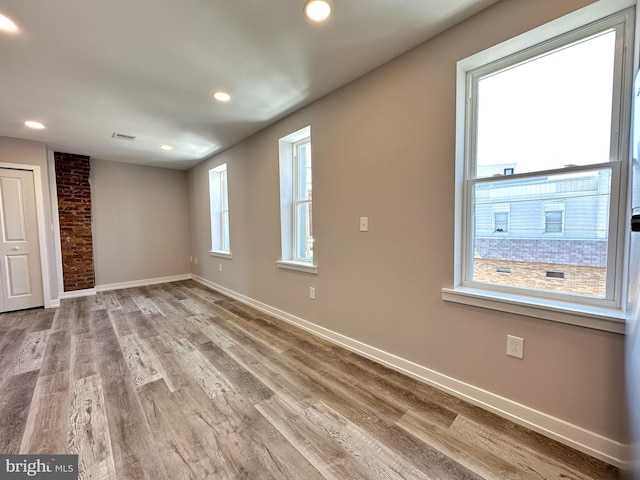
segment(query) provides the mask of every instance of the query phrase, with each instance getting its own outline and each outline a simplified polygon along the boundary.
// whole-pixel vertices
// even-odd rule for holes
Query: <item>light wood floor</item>
[[[600,479],[619,478],[619,472],[614,468],[326,342],[190,281],[103,293],[93,297],[64,300],[56,310],[34,310],[0,314],[0,453],[78,453],[81,478],[102,479],[322,479]]]

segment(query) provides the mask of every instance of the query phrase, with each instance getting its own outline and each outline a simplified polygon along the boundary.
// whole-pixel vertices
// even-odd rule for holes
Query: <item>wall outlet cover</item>
[[[516,337],[511,335],[507,335],[507,355],[512,356],[516,358],[523,359],[523,355],[524,339],[520,337]]]

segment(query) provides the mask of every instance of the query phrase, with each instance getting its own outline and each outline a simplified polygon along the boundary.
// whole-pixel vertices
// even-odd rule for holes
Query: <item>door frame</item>
[[[31,171],[33,175],[35,197],[37,226],[39,242],[40,258],[40,263],[42,275],[42,282],[44,305],[45,309],[53,306],[51,300],[49,272],[48,264],[49,262],[49,256],[47,246],[44,199],[42,182],[41,167],[36,165],[14,163],[0,162],[0,168],[4,169],[21,170]]]

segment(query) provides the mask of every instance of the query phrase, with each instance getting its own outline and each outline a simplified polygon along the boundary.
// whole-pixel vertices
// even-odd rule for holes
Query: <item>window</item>
[[[279,161],[280,172],[281,239],[281,259],[277,262],[279,267],[310,273],[317,273],[317,267],[314,263],[314,251],[312,217],[312,160],[311,131],[310,127],[306,127],[279,140],[280,162]]]
[[[508,212],[494,212],[494,231],[500,233],[508,233]]]
[[[493,232],[500,234],[505,234],[509,232],[509,222],[510,204],[499,204],[493,206]]]
[[[565,205],[563,201],[558,202],[546,202],[544,205],[544,233],[551,234],[562,234],[564,231],[564,221]]]
[[[458,105],[456,186],[456,264],[454,289],[443,289],[443,299],[565,321],[568,316],[561,313],[581,310],[591,318],[623,320],[623,276],[626,194],[631,100],[634,9],[615,12],[634,3],[630,0],[616,0],[607,6],[588,6],[575,13],[458,63]],[[563,282],[547,272],[568,272]],[[509,270],[510,275],[496,275]],[[601,322],[597,327],[610,328]]]
[[[293,147],[294,181],[294,200],[293,204],[294,214],[294,236],[293,240],[294,248],[294,260],[301,262],[312,262],[313,258],[313,244],[311,216],[312,214],[312,178],[311,155],[311,144],[310,137],[309,137],[295,143]]]
[[[209,171],[210,206],[211,222],[212,254],[226,256],[230,255],[229,205],[228,200],[227,175],[227,166],[223,164]]]

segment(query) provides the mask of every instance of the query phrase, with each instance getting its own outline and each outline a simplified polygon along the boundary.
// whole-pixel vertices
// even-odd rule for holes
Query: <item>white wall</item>
[[[189,173],[191,232],[191,253],[200,259],[192,268],[193,274],[230,291],[282,311],[352,340],[418,371],[433,372],[498,404],[534,410],[540,423],[549,419],[557,435],[575,435],[574,443],[587,442],[586,449],[606,451],[602,456],[623,454],[628,437],[624,397],[624,336],[616,334],[443,302],[440,288],[453,285],[453,256],[455,112],[456,61],[457,61],[592,2],[585,0],[539,0],[531,2],[504,0],[399,58],[192,169]],[[313,215],[318,276],[281,270],[275,264],[280,254],[278,163],[278,138],[311,124],[314,168]],[[228,174],[232,260],[208,256],[210,241],[208,169],[227,162]],[[526,338],[525,360],[518,360],[504,355],[507,333]],[[358,217],[369,216],[369,233],[358,232]],[[316,300],[309,300],[309,286],[316,287]]]
[[[189,236],[187,176],[184,171],[127,164],[91,159],[91,179],[96,287],[100,286],[189,274]]]

